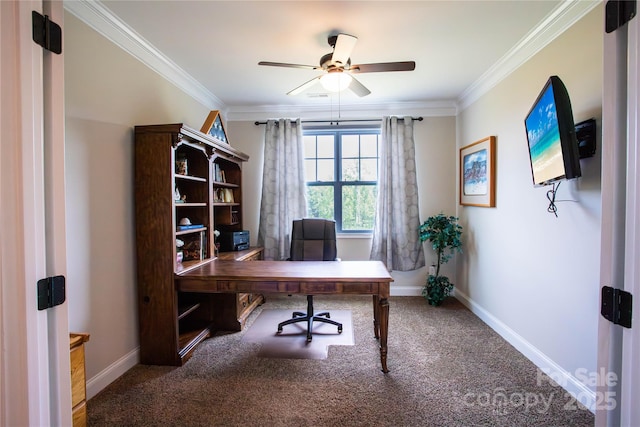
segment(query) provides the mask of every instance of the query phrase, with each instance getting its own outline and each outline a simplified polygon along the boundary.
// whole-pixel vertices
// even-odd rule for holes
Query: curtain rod
[[[337,124],[343,122],[381,122],[383,119],[338,119],[334,120],[302,120],[301,123],[328,123],[332,124],[335,123]],[[418,121],[422,121],[424,117],[412,117],[413,120]],[[267,123],[266,121],[262,122],[258,121],[255,121],[255,125],[263,125]],[[404,118],[398,118],[398,120],[404,120]]]

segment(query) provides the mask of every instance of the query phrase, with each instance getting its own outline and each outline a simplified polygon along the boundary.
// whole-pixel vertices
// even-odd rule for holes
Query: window
[[[373,228],[377,190],[379,147],[380,132],[378,128],[366,129],[342,129],[326,130],[304,130],[304,159],[308,212],[311,217],[335,219],[338,233],[355,233],[370,232]]]

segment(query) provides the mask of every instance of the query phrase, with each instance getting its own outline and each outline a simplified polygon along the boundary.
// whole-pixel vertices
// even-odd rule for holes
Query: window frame
[[[341,126],[329,128],[325,127],[315,127],[303,128],[303,137],[311,135],[316,136],[323,136],[328,135],[333,136],[334,150],[333,164],[334,172],[333,181],[307,181],[305,177],[305,187],[332,187],[334,192],[333,196],[334,200],[334,218],[336,222],[336,232],[340,234],[355,236],[370,235],[374,229],[345,230],[343,228],[342,192],[344,187],[355,186],[374,186],[377,195],[378,180],[372,181],[342,181],[342,135],[377,135],[376,160],[376,177],[379,177],[380,142],[381,132],[380,126],[372,125],[362,125],[358,126]],[[317,163],[317,142],[315,157],[307,157],[305,152],[304,162],[310,159],[316,159],[316,180],[318,176]],[[362,157],[359,152],[357,159],[366,159],[371,157]]]

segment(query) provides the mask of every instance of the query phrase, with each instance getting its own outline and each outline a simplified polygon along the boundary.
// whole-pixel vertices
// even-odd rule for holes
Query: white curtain
[[[419,239],[418,228],[420,224],[413,130],[413,121],[409,116],[402,119],[395,117],[384,117],[382,121],[380,149],[380,164],[378,184],[378,193],[371,254],[370,259],[382,261],[389,270],[407,271],[423,267],[425,263],[423,247]]]
[[[306,217],[305,180],[303,166],[303,139],[300,119],[293,121],[289,119],[280,119],[279,121],[271,120],[267,121],[265,135],[263,180],[258,239],[258,245],[264,246],[264,258],[268,260],[283,260],[289,258],[290,246],[290,236],[293,219]]]

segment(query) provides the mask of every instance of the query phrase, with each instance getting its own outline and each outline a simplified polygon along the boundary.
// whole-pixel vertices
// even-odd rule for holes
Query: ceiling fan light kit
[[[353,79],[349,74],[341,72],[330,72],[325,74],[320,77],[320,82],[323,87],[328,91],[333,92],[339,92],[347,89],[350,85]]]
[[[416,62],[412,61],[392,62],[351,65],[350,55],[357,41],[357,37],[345,34],[337,34],[328,37],[328,43],[333,48],[333,52],[322,56],[320,60],[320,66],[316,66],[262,61],[257,65],[320,70],[325,73],[313,78],[287,93],[287,95],[296,95],[311,87],[319,81],[326,90],[332,92],[339,92],[348,88],[358,96],[362,97],[372,93],[365,86],[354,78],[350,73],[359,73],[401,71],[414,71]]]

